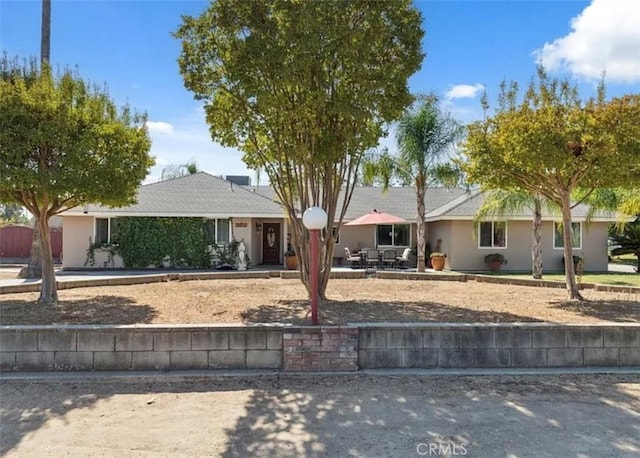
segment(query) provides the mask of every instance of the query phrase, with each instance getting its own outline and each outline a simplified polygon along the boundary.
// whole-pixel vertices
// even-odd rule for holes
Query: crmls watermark
[[[417,454],[421,456],[462,456],[467,455],[468,451],[465,444],[457,444],[450,442],[445,443],[421,443],[417,444],[416,449]]]

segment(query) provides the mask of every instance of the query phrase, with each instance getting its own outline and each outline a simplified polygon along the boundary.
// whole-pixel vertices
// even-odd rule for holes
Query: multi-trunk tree
[[[580,190],[585,197],[597,189],[636,186],[640,181],[640,95],[636,94],[606,100],[604,83],[600,84],[597,95],[585,101],[580,99],[577,88],[568,80],[551,78],[539,67],[538,74],[520,99],[517,83],[502,84],[498,105],[493,115],[470,125],[464,151],[466,157],[463,167],[470,181],[481,185],[486,189],[518,190],[542,196],[561,209],[565,260],[573,260],[572,249],[571,210],[577,203],[571,199],[575,191]],[[576,280],[574,262],[565,262],[566,283],[569,299],[582,299]],[[489,108],[484,96],[483,103],[486,112]]]
[[[302,282],[310,289],[308,233],[300,220],[303,211],[312,206],[320,206],[327,212],[329,224],[342,221],[356,182],[358,166],[365,151],[377,145],[385,124],[398,118],[412,101],[407,85],[408,78],[419,69],[423,58],[421,16],[408,0],[389,0],[382,2],[358,0],[297,1],[293,0],[272,1],[216,0],[198,17],[186,17],[175,35],[183,42],[179,63],[185,86],[203,103],[212,138],[224,145],[240,149],[249,168],[264,170],[286,212],[300,266]],[[323,233],[321,261],[320,296],[324,297],[334,250],[335,240],[330,225]],[[345,198],[338,203],[341,190]]]
[[[42,284],[39,302],[48,303],[58,300],[49,233],[49,218],[75,206],[90,202],[113,206],[121,206],[134,202],[136,191],[154,162],[149,153],[151,144],[145,124],[145,117],[132,113],[128,107],[119,110],[103,89],[93,87],[68,70],[54,78],[47,63],[41,68],[34,62],[24,63],[6,58],[0,60],[0,175],[0,201],[17,203],[27,208],[36,218],[42,253]]]

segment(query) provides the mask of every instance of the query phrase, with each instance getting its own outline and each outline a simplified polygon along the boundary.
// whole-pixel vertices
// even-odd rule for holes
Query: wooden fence
[[[34,228],[26,226],[6,226],[0,228],[0,258],[5,259],[27,259],[30,253]],[[50,234],[53,259],[60,259],[62,251],[62,228],[50,228]]]

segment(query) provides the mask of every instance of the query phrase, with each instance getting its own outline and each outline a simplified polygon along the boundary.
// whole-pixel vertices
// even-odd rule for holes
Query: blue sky
[[[613,96],[640,91],[640,0],[544,1],[415,1],[423,15],[426,34],[423,45],[427,55],[420,71],[410,79],[410,87],[413,93],[435,92],[442,97],[444,107],[461,122],[469,122],[481,116],[479,97],[485,87],[492,100],[502,79],[513,80],[525,85],[535,72],[536,62],[543,62],[553,75],[571,75],[580,86],[582,95],[590,95],[603,70],[607,71],[608,94]],[[57,67],[76,66],[81,76],[99,84],[106,83],[111,96],[120,104],[127,102],[137,109],[148,113],[150,133],[153,141],[152,153],[158,163],[152,170],[146,182],[157,181],[164,166],[195,160],[201,169],[216,175],[255,175],[245,167],[240,152],[213,143],[209,136],[202,109],[183,85],[176,62],[181,44],[170,35],[179,26],[181,15],[197,15],[206,8],[208,1],[106,1],[92,0],[78,1],[52,0],[51,62]],[[39,0],[0,0],[0,49],[8,54],[26,57],[39,55],[41,4]],[[393,150],[395,142],[392,137],[380,142]]]

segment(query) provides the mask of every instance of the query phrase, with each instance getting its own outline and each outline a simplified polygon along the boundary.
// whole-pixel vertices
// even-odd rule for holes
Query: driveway
[[[8,457],[29,456],[115,456],[119,457],[202,456],[242,457],[268,456],[289,457],[317,456],[390,457],[447,456],[489,457],[604,457],[637,456],[640,452],[640,378],[629,375],[581,375],[444,377],[440,376],[371,376],[363,375],[302,377],[269,375],[258,378],[207,379],[190,382],[128,380],[6,381],[1,384],[2,454]]]

